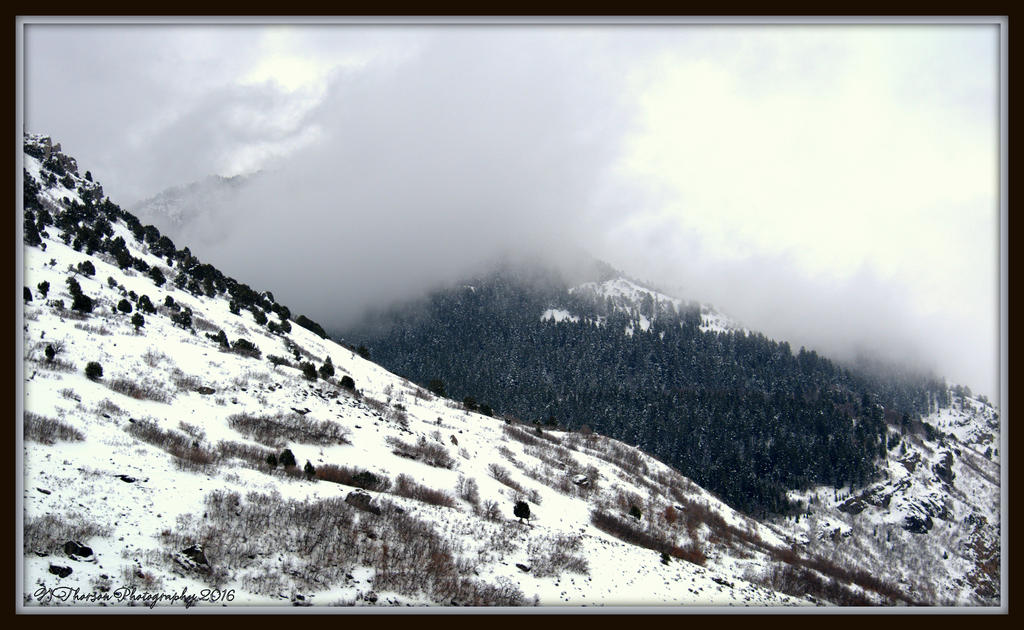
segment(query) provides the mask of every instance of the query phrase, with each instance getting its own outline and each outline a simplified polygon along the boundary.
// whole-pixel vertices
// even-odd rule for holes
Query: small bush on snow
[[[24,439],[51,445],[57,441],[84,441],[84,435],[73,427],[62,421],[26,411],[24,415]]]
[[[162,389],[160,384],[152,380],[134,381],[128,378],[120,377],[110,381],[107,386],[114,391],[139,400],[149,400],[162,403],[169,403],[172,399],[170,395]]]
[[[105,536],[110,534],[110,528],[89,520],[76,514],[65,515],[52,513],[39,517],[31,517],[26,515],[23,531],[23,549],[26,554],[37,551],[54,554],[62,550],[64,543],[71,540],[88,543],[89,539],[96,536]]]
[[[284,415],[285,414],[255,416],[243,413],[233,415],[228,418],[228,423],[231,428],[244,434],[269,447],[280,447],[289,442],[324,445],[333,444],[349,444],[347,428],[332,421],[320,421],[296,414]]]
[[[85,374],[87,378],[94,381],[103,377],[103,370],[100,363],[94,361],[88,363],[85,369]]]

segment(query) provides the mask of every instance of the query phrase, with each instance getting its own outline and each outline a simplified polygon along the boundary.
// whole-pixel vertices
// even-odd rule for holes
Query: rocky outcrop
[[[954,460],[953,455],[950,451],[944,451],[938,461],[933,465],[932,469],[941,481],[952,486],[955,475],[952,470],[952,465]]]

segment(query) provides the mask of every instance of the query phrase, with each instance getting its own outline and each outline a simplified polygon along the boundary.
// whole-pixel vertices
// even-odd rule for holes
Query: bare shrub
[[[446,492],[429,488],[416,482],[410,477],[404,474],[400,474],[396,479],[393,492],[397,495],[413,499],[437,506],[448,507],[455,507],[456,505],[454,498]]]
[[[389,408],[388,404],[384,402],[368,396],[363,399],[368,408],[376,413],[380,417],[382,417],[389,412]]]
[[[220,328],[211,322],[193,313],[192,320],[193,327],[200,332],[212,332],[219,331]]]
[[[531,573],[537,577],[559,576],[566,571],[585,575],[589,574],[589,564],[583,556],[572,553],[580,551],[582,539],[579,534],[566,534],[532,540],[527,550],[531,560]]]
[[[479,505],[480,499],[478,485],[475,479],[471,477],[467,477],[460,475],[457,480],[456,490],[457,495],[462,499],[468,502],[475,507]]]
[[[137,382],[125,377],[119,377],[108,381],[107,385],[111,390],[138,400],[149,400],[162,403],[169,403],[172,397],[166,393],[158,382],[147,379]]]
[[[24,415],[24,439],[52,445],[57,441],[84,441],[84,435],[76,429],[63,421],[36,414],[25,410]]]
[[[372,491],[385,491],[390,488],[391,482],[385,475],[374,473],[366,470],[331,464],[325,464],[318,467],[315,474],[317,479],[333,483],[358,487]]]
[[[91,334],[102,336],[108,336],[113,333],[103,325],[96,326],[87,324],[75,324],[75,328],[85,331]]]
[[[508,470],[498,464],[492,463],[488,465],[488,472],[492,478],[520,493],[524,492],[522,486],[513,480]]]
[[[327,589],[347,581],[346,574],[358,565],[374,568],[373,588],[415,597],[424,597],[451,605],[520,605],[524,601],[522,593],[507,580],[491,586],[472,579],[473,565],[461,559],[462,548],[456,537],[442,538],[430,524],[398,510],[391,503],[381,501],[383,513],[378,517],[359,512],[339,497],[314,501],[287,500],[278,495],[249,494],[244,499],[236,492],[214,491],[207,498],[204,519],[184,518],[161,539],[167,549],[177,551],[191,544],[202,544],[208,561],[226,576],[237,574],[244,585],[260,594],[271,595],[290,590],[301,592]],[[289,559],[282,563],[276,560],[281,556]]]
[[[285,344],[289,351],[307,359],[314,362],[318,362],[322,361],[322,357],[318,357],[290,338],[285,338]]]
[[[481,517],[489,521],[497,521],[501,520],[501,513],[500,508],[497,502],[492,500],[486,500],[480,505],[478,513]]]
[[[875,605],[870,599],[833,579],[823,578],[819,573],[806,569],[784,564],[774,564],[769,566],[759,580],[761,584],[780,592],[797,597],[805,597],[809,595],[826,600],[841,606],[862,606]]]
[[[704,564],[706,557],[698,547],[692,546],[687,549],[680,548],[669,541],[658,537],[642,529],[629,521],[599,510],[594,510],[591,514],[591,522],[599,529],[616,537],[625,542],[689,561],[700,565]]]
[[[512,464],[518,465],[518,463],[514,453],[504,445],[500,445],[497,450],[499,454]]]
[[[118,415],[125,413],[121,408],[105,397],[101,402],[97,404],[97,408],[98,412]]]
[[[63,398],[77,402],[81,402],[81,398],[73,389],[69,388],[62,388],[59,392]]]
[[[488,471],[491,477],[515,491],[517,495],[530,501],[538,505],[542,503],[542,498],[536,490],[525,488],[513,479],[508,470],[497,464],[491,463],[488,467]]]
[[[344,427],[332,421],[320,421],[298,414],[283,414],[256,416],[245,413],[228,416],[228,424],[232,429],[248,435],[260,443],[274,448],[283,447],[289,442],[323,445],[334,444],[351,444],[347,438],[349,431]]]
[[[641,477],[649,473],[649,468],[644,458],[638,450],[604,437],[597,443],[600,445],[596,453],[598,457],[616,465],[629,475],[635,477]]]
[[[85,543],[91,538],[97,536],[106,536],[111,533],[111,529],[76,514],[62,515],[53,513],[38,517],[25,516],[23,534],[23,549],[26,554],[35,551],[47,553],[55,553],[62,549],[63,544],[69,540],[79,541]]]
[[[243,461],[251,467],[256,468],[263,468],[267,466],[267,460],[269,455],[277,455],[276,451],[268,449],[258,446],[235,441],[219,441],[217,445],[217,452],[222,459],[236,458]]]
[[[546,464],[556,469],[569,470],[576,470],[581,468],[579,462],[573,457],[571,452],[567,448],[556,445],[540,448],[527,446],[524,450],[527,454],[535,457]]]
[[[128,424],[126,431],[138,439],[154,445],[168,452],[176,458],[176,464],[184,470],[202,470],[218,462],[217,454],[203,447],[200,442],[182,433],[171,430],[163,430],[154,422],[142,418]]]
[[[190,424],[183,421],[179,421],[179,428],[194,439],[201,442],[205,440],[206,436],[205,431],[201,428],[195,425]]]
[[[502,426],[505,435],[510,438],[518,441],[529,446],[540,446],[542,443],[533,435],[515,425],[510,424],[506,424]]]
[[[171,360],[169,356],[153,348],[149,348],[142,357],[144,361],[149,367],[154,368],[158,367],[162,362]]]
[[[393,453],[399,456],[417,460],[434,467],[451,469],[456,461],[449,455],[448,451],[443,445],[430,442],[421,436],[416,444],[411,444],[394,437],[388,437],[386,441],[393,449]]]
[[[41,368],[56,372],[66,373],[75,372],[76,368],[74,364],[57,356],[53,360],[47,361],[40,361],[37,359],[33,359]]]
[[[178,391],[187,392],[192,392],[199,388],[202,384],[199,377],[186,374],[178,368],[174,368],[171,372],[171,380]]]

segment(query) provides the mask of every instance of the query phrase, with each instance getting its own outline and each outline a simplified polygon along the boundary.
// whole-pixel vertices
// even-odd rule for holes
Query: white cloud
[[[327,321],[337,311],[402,294],[472,267],[498,248],[577,243],[631,271],[731,310],[754,328],[842,351],[872,341],[932,360],[946,374],[992,392],[996,303],[996,32],[993,26],[707,26],[526,28],[309,26],[271,27],[29,26],[26,32],[26,121],[30,130],[50,133],[94,172],[114,199],[123,204],[214,173],[229,175],[269,167],[281,178],[245,204],[237,220],[262,217],[263,225],[221,225],[210,233],[234,235],[235,241],[210,250],[252,282],[294,291],[298,305]],[[289,281],[294,275],[312,267],[343,270],[331,300]],[[352,269],[376,268],[371,289]],[[294,253],[271,260],[263,253],[284,248]]]

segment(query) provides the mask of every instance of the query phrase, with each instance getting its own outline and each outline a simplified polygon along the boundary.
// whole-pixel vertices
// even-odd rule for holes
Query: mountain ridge
[[[397,376],[307,327],[270,294],[223,276],[103,197],[99,184],[77,174],[48,139],[26,137],[24,363],[24,602],[28,604],[149,604],[126,593],[206,593],[205,605],[559,605],[993,604],[1000,600],[991,575],[998,567],[998,503],[987,507],[999,461],[976,450],[997,440],[995,410],[978,400],[954,395],[946,413],[909,423],[900,441],[907,454],[884,458],[890,471],[916,459],[909,485],[880,487],[854,515],[851,497],[809,489],[803,519],[755,519],[742,514],[660,461],[626,444],[590,432],[554,430],[486,416]],[[948,486],[934,506],[933,528],[920,535],[898,523],[908,490],[922,489],[924,498]],[[906,547],[905,556],[879,557],[891,543],[861,531],[871,524]],[[945,565],[923,540],[961,541]],[[519,501],[529,505],[530,524],[517,522]],[[76,600],[60,587],[76,588],[94,600]],[[298,465],[280,467],[286,450]],[[870,498],[892,491],[888,505]],[[950,428],[929,436],[927,426]],[[960,525],[973,518],[963,539]]]

